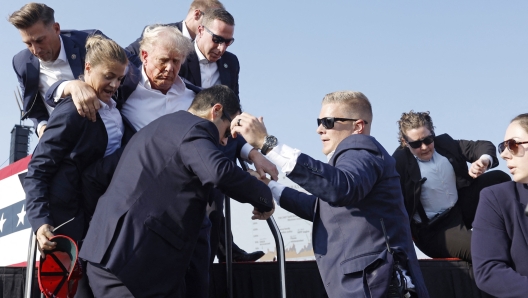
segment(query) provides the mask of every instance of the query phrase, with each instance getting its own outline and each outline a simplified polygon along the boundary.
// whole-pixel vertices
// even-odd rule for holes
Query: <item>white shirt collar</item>
[[[182,21],[182,35],[192,40],[191,36],[186,25],[186,22],[184,21]]]
[[[212,63],[207,60],[207,59],[202,53],[199,49],[197,45],[197,43],[195,40],[194,45],[195,51],[198,57],[199,63],[205,64]]]
[[[327,155],[327,162],[329,162],[335,153],[335,150],[331,152]]]
[[[107,104],[103,101],[99,99],[99,101],[101,105],[101,109],[110,109],[108,110],[115,108],[116,108],[116,101],[115,103],[114,99],[110,98],[110,104]]]

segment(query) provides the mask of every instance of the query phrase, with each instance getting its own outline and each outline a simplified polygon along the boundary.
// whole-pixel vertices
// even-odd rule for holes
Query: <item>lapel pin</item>
[[[228,68],[228,64],[226,63],[224,63],[224,68]]]
[[[73,55],[72,53],[71,58],[75,60],[76,59],[76,55],[74,53]]]

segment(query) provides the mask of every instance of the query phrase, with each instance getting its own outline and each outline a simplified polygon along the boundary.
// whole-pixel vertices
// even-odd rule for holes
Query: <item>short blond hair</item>
[[[322,104],[334,103],[343,104],[347,108],[347,112],[351,118],[358,119],[362,119],[370,124],[372,121],[373,116],[372,113],[372,107],[368,99],[362,92],[354,91],[338,91],[327,94],[322,100]]]

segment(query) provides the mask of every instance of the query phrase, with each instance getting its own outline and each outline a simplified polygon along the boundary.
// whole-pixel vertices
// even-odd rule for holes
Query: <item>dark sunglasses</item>
[[[231,118],[226,114],[224,110],[222,110],[222,114],[223,118],[229,121],[230,124],[232,122],[232,118]],[[224,133],[224,138],[228,138],[231,134],[230,125],[229,125],[226,130],[225,135]]]
[[[225,43],[227,47],[234,43],[234,38],[228,39],[227,39],[215,34],[208,29],[207,27],[203,26],[206,31],[210,34],[212,35],[212,41],[216,44],[220,44]]]
[[[334,127],[335,121],[357,121],[361,119],[340,118],[332,117],[325,117],[323,118],[318,118],[317,121],[318,126],[320,126],[322,124],[325,129],[331,129]],[[364,120],[363,120],[365,124],[368,124],[368,122]]]
[[[422,143],[426,145],[429,145],[434,142],[435,134],[434,136],[434,133],[420,140],[410,142],[406,140],[408,145],[412,148],[415,149],[420,148],[422,145]]]
[[[513,155],[517,155],[519,152],[519,146],[517,145],[528,143],[528,141],[522,142],[518,142],[513,139],[508,139],[510,140],[507,140],[498,144],[497,146],[499,154],[500,154],[507,148]]]

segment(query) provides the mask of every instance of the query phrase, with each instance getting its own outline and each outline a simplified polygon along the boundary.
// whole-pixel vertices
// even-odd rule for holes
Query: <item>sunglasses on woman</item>
[[[334,127],[335,121],[357,121],[361,119],[340,118],[332,117],[326,117],[324,118],[318,118],[317,121],[317,125],[319,126],[322,124],[325,129],[331,129]],[[363,120],[365,124],[367,124],[369,123],[365,120]]]
[[[407,143],[411,148],[416,149],[421,147],[423,142],[426,146],[429,145],[434,142],[435,134],[434,136],[434,133],[420,140],[409,142],[408,140]]]
[[[507,147],[508,149],[512,155],[517,155],[519,152],[519,145],[528,143],[528,141],[520,142],[518,142],[513,139],[508,139],[510,140],[507,140],[498,144],[497,147],[499,154],[501,154]]]

